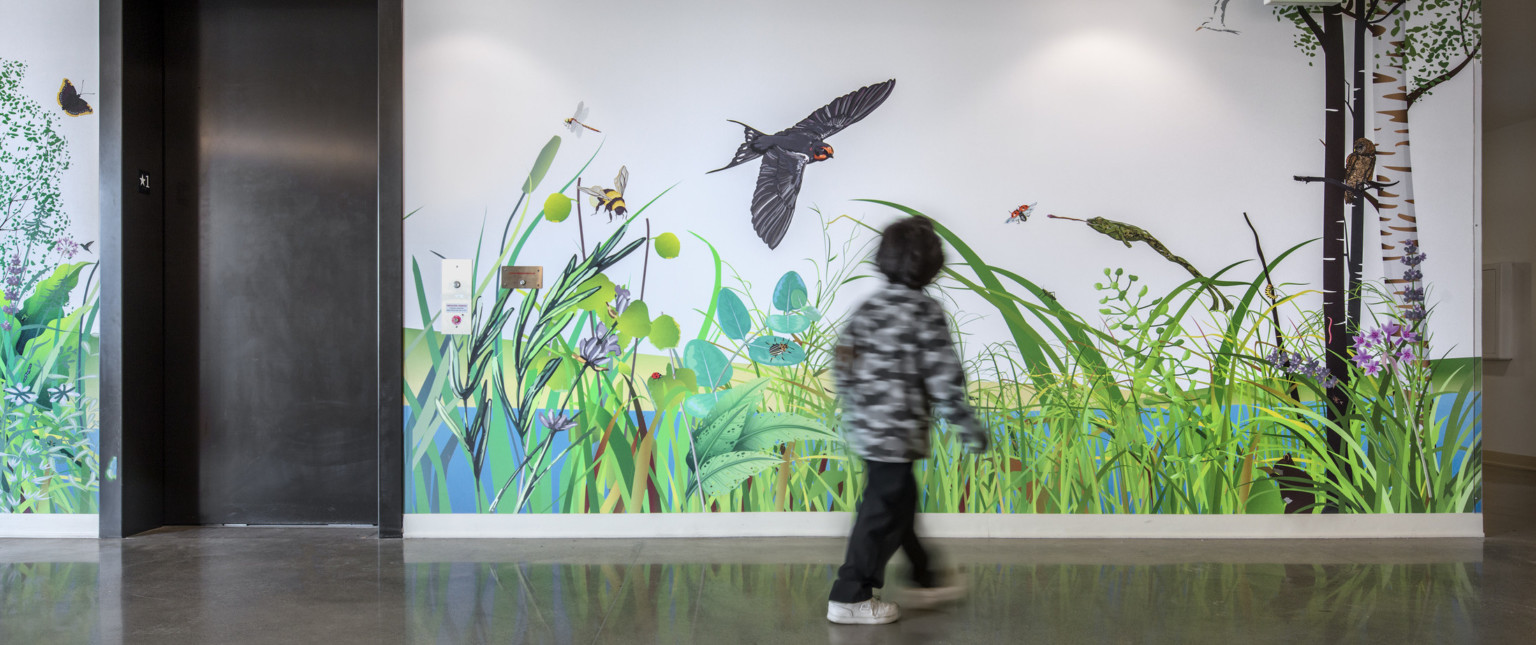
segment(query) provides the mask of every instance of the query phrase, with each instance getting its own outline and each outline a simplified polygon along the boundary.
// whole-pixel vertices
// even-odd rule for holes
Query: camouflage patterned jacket
[[[922,291],[890,283],[853,311],[840,337],[834,369],[835,383],[843,400],[845,433],[851,447],[866,460],[884,462],[909,462],[929,456],[932,415],[943,417],[960,430],[965,441],[972,450],[985,450],[988,435],[975,418],[967,400],[963,368],[954,348],[942,305]]]

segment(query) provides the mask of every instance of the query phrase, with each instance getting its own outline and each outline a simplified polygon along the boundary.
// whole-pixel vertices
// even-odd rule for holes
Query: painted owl
[[[1355,141],[1352,153],[1348,155],[1344,174],[1344,183],[1355,192],[1346,193],[1346,198],[1352,202],[1357,195],[1363,195],[1374,178],[1374,170],[1376,163],[1376,149],[1374,143],[1365,138],[1360,138]]]

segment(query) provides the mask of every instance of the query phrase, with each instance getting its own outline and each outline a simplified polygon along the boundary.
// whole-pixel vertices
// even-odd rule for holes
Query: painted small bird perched
[[[718,172],[763,157],[759,175],[751,206],[753,226],[760,238],[771,248],[776,248],[782,240],[792,219],[804,169],[807,164],[833,158],[833,148],[824,140],[867,116],[882,104],[892,92],[895,82],[894,78],[885,82],[867,86],[836,99],[788,129],[769,135],[738,121],[730,120],[745,128],[745,138],[729,165],[709,172]]]
[[[1358,195],[1366,195],[1365,191],[1372,186],[1377,155],[1375,145],[1369,140],[1363,137],[1354,141],[1353,152],[1347,156],[1344,175],[1344,183],[1350,189],[1346,196],[1351,202]]]

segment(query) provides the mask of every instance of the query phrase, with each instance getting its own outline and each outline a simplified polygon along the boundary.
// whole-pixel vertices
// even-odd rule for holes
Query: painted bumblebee
[[[581,192],[590,195],[592,206],[599,212],[606,210],[609,215],[609,222],[616,216],[622,218],[628,213],[624,198],[624,193],[629,175],[626,167],[622,165],[615,179],[613,188],[607,189],[596,185],[582,188]]]

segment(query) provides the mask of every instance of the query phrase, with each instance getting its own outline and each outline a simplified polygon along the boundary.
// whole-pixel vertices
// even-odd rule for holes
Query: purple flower
[[[7,304],[3,309],[4,313],[12,316],[16,315],[19,311],[19,307],[14,304]]]
[[[54,243],[54,248],[66,259],[72,259],[79,251],[79,244],[67,236],[59,236]]]
[[[1398,362],[1411,362],[1415,360],[1414,354],[1410,346],[1404,345],[1395,352],[1393,356],[1393,359]]]
[[[1406,328],[1395,321],[1388,321],[1381,329],[1384,336],[1389,342],[1396,339],[1399,339]]]
[[[1374,360],[1362,366],[1363,371],[1368,376],[1376,376],[1382,371],[1382,364]]]
[[[1360,368],[1365,369],[1369,366],[1377,363],[1376,357],[1368,353],[1357,353],[1350,359]]]
[[[538,415],[539,420],[546,428],[552,432],[561,432],[568,431],[576,426],[576,418],[580,413],[568,417],[562,414],[552,414],[545,412]]]
[[[1407,240],[1404,245],[1404,252],[1407,254],[1414,254],[1418,253],[1419,247],[1419,242],[1415,239]]]
[[[594,367],[600,368],[610,360],[610,354],[616,354],[622,352],[615,334],[611,333],[602,322],[598,322],[595,327],[593,335],[579,342],[578,347],[581,358]]]
[[[1418,268],[1410,268],[1404,272],[1403,278],[1409,281],[1416,282],[1422,280],[1423,276],[1422,270]]]
[[[1383,332],[1380,328],[1375,328],[1365,332],[1365,334],[1367,347],[1375,347],[1379,345],[1385,340]]]
[[[8,332],[12,330],[12,325],[10,321],[0,321],[0,330],[4,330],[4,331]]]
[[[1427,259],[1427,254],[1419,253],[1410,253],[1402,257],[1400,261],[1403,264],[1410,267],[1415,267],[1417,266]]]
[[[1408,308],[1404,313],[1404,318],[1413,321],[1421,321],[1425,319],[1427,311],[1424,307],[1422,302],[1415,302],[1412,307]]]
[[[1423,288],[1413,287],[1408,287],[1403,290],[1402,295],[1403,299],[1408,302],[1422,302],[1425,298],[1425,291]]]
[[[1409,331],[1404,332],[1401,340],[1405,343],[1418,343],[1421,339],[1420,335],[1410,329]]]
[[[1290,357],[1288,353],[1277,349],[1269,354],[1266,360],[1272,367],[1287,372],[1290,365]]]
[[[627,308],[631,301],[631,292],[623,286],[615,286],[614,308],[619,313],[623,313]]]

